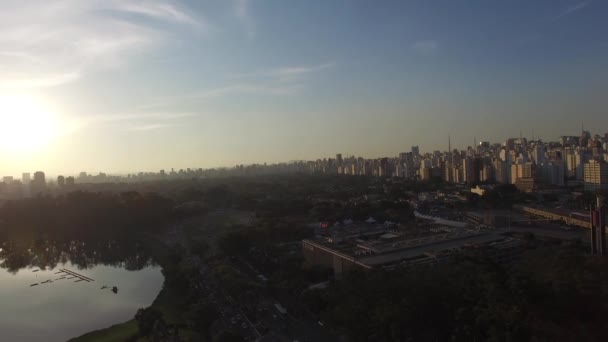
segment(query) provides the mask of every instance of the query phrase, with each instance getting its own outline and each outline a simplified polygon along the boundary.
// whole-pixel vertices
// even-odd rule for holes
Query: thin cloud
[[[91,126],[96,127],[100,125],[106,125],[116,128],[137,131],[145,131],[180,125],[184,124],[188,118],[196,116],[198,114],[187,112],[133,112],[131,113],[122,113],[103,115],[96,115],[85,117],[79,117],[69,121],[71,126],[71,131],[77,131]]]
[[[164,128],[172,127],[176,126],[176,124],[170,123],[157,123],[155,124],[150,124],[138,126],[131,127],[127,130],[134,131],[147,131],[156,130]]]
[[[170,3],[160,2],[131,2],[117,1],[111,3],[110,9],[120,11],[142,15],[167,21],[171,21],[199,27],[203,26],[203,22],[194,18],[183,10]]]
[[[273,71],[273,73],[279,76],[295,76],[310,73],[316,72],[336,66],[332,61],[331,63],[327,63],[319,65],[313,66],[298,66],[279,68]]]
[[[583,1],[569,7],[564,10],[559,14],[552,19],[555,21],[561,19],[574,13],[588,6],[591,3],[588,1]]]
[[[251,0],[234,0],[234,6],[233,4],[234,13],[235,17],[241,21],[249,38],[253,38],[256,33],[255,27],[255,23],[250,13]]]
[[[72,82],[94,71],[125,66],[136,55],[169,42],[173,29],[183,26],[190,28],[206,27],[205,22],[188,14],[186,10],[176,6],[172,1],[162,0],[144,2],[132,0],[58,0],[52,1],[39,0],[3,3],[0,13],[0,73],[2,77],[2,88],[39,88],[56,86]],[[148,17],[155,20],[143,20],[132,15]],[[159,25],[158,21],[164,21],[163,25]]]
[[[269,78],[279,80],[286,77],[303,76],[306,74],[313,73],[326,69],[334,67],[337,63],[331,62],[315,65],[295,65],[275,68],[233,75],[229,77],[234,79],[245,78]]]
[[[172,120],[196,116],[194,113],[184,112],[152,112],[150,113],[127,113],[106,115],[102,115],[92,116],[86,119],[89,123],[97,123],[127,121],[139,121],[148,119],[159,120]]]
[[[304,87],[299,84],[272,84],[250,83],[239,83],[220,87],[193,92],[189,94],[170,96],[139,106],[138,109],[143,110],[147,110],[171,107],[178,103],[192,102],[215,99],[230,95],[239,94],[251,94],[271,96],[282,96],[295,94]]]
[[[238,18],[245,18],[249,17],[249,10],[250,0],[235,0],[234,6],[234,10],[235,14]]]
[[[411,47],[414,52],[422,56],[430,56],[436,54],[439,48],[439,44],[437,41],[433,40],[422,40],[414,43]]]
[[[190,98],[216,98],[229,94],[242,93],[274,95],[285,95],[294,94],[300,87],[296,85],[288,85],[284,86],[276,85],[250,84],[236,84],[224,87],[208,90],[197,94],[193,94]]]
[[[22,89],[41,88],[57,86],[63,84],[71,82],[79,78],[80,76],[78,72],[71,72],[69,73],[53,75],[48,75],[42,78],[34,78],[12,79],[4,80],[0,81],[0,89]]]
[[[227,95],[236,94],[251,94],[273,96],[282,96],[295,94],[305,88],[305,75],[321,71],[335,66],[334,61],[317,65],[280,67],[230,76],[234,83],[214,88],[202,90],[188,94],[165,97],[139,107],[140,110],[148,110],[158,108],[169,107],[177,103],[182,103],[186,101],[196,101],[210,99],[220,98]],[[257,81],[249,80],[252,78],[258,79]]]

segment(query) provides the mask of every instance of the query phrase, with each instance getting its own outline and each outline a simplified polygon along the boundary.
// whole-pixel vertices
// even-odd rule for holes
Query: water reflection
[[[160,267],[156,266],[150,253],[137,239],[112,240],[78,240],[39,238],[27,239],[22,236],[9,239],[5,237],[0,241],[0,297],[2,301],[0,308],[0,341],[63,341],[90,331],[100,329],[131,319],[139,308],[149,306],[160,291],[163,281]]]
[[[127,270],[140,270],[146,267],[155,265],[151,255],[137,239],[111,240],[79,240],[45,239],[41,238],[33,239],[15,238],[0,240],[0,267],[11,273],[15,273],[20,269],[28,267],[55,268],[59,264],[64,264],[69,261],[80,269],[86,269],[98,265],[103,265],[123,268]]]

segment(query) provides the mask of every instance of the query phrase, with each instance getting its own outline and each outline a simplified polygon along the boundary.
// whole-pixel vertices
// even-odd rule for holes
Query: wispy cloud
[[[191,117],[195,116],[196,114],[188,112],[136,112],[132,113],[124,113],[105,115],[101,115],[91,116],[86,119],[87,121],[97,123],[110,122],[131,121],[154,120],[173,120]]]
[[[167,96],[142,105],[137,108],[141,110],[150,110],[171,107],[178,103],[182,104],[192,102],[215,99],[230,95],[245,94],[250,94],[272,96],[294,95],[304,87],[302,84],[275,84],[251,83],[237,83],[219,87],[192,92],[188,94],[183,94],[172,96]]]
[[[172,21],[189,25],[199,28],[204,28],[204,22],[199,19],[196,19],[186,12],[186,10],[180,8],[175,4],[167,3],[160,1],[156,2],[152,1],[144,2],[130,2],[121,0],[119,1],[112,1],[110,8],[114,10],[137,14],[167,21]]]
[[[414,43],[413,43],[411,47],[414,52],[422,56],[430,56],[436,54],[439,48],[439,44],[437,41],[433,40],[422,40]]]
[[[324,64],[302,66],[300,65],[279,67],[234,75],[228,77],[232,83],[221,86],[208,89],[204,89],[187,94],[183,94],[165,97],[139,107],[142,111],[157,108],[169,107],[177,103],[182,103],[186,101],[196,101],[210,99],[220,98],[224,96],[236,94],[250,94],[274,96],[291,95],[296,94],[306,87],[306,75],[315,73],[336,66],[334,62],[322,63]]]
[[[177,125],[178,124],[170,123],[158,123],[154,124],[149,124],[130,127],[126,130],[135,131],[147,131],[156,130],[164,128],[173,127]]]
[[[277,68],[270,73],[280,76],[296,76],[316,72],[336,66],[335,63],[331,62],[330,63],[326,63],[318,65],[308,66],[296,66]]]
[[[5,79],[0,81],[0,89],[11,89],[15,90],[20,89],[43,88],[47,87],[51,87],[71,82],[79,78],[80,74],[77,72],[66,72],[68,73],[54,75],[50,74],[40,78],[27,78]]]
[[[561,19],[574,13],[586,7],[590,4],[590,1],[584,1],[573,5],[565,9],[553,18],[554,21],[557,20]]]
[[[242,84],[235,84],[224,87],[209,90],[198,93],[191,96],[193,98],[216,98],[229,94],[242,93],[276,95],[286,95],[293,94],[302,87],[295,85],[269,85],[250,83],[244,83]]]
[[[235,0],[234,7],[235,15],[240,18],[245,18],[249,16],[249,10],[250,0]]]
[[[277,80],[281,80],[287,77],[291,79],[295,77],[301,77],[307,74],[313,73],[334,67],[337,64],[333,62],[328,62],[316,65],[298,65],[284,66],[245,73],[232,75],[229,77],[234,79],[245,78],[265,78]]]
[[[0,13],[0,70],[1,88],[31,88],[56,86],[74,81],[92,71],[127,65],[132,56],[168,42],[172,29],[181,26],[200,31],[207,27],[202,19],[191,16],[188,11],[167,0],[138,1],[134,0],[53,0],[4,1]],[[142,20],[148,18],[154,20]]]
[[[251,15],[250,10],[252,0],[234,0],[233,8],[235,17],[240,20],[245,28],[247,35],[251,38],[255,37],[256,32],[255,27],[255,23]]]
[[[119,113],[103,115],[94,115],[75,118],[69,121],[71,131],[77,131],[87,127],[98,127],[102,124],[129,130],[137,130],[141,131],[181,125],[189,118],[197,116],[195,113],[187,112],[148,112],[141,110],[127,113]]]

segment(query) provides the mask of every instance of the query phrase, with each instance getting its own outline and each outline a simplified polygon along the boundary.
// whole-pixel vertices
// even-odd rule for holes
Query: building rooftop
[[[464,229],[444,226],[445,230],[435,229],[433,225],[427,225],[416,227],[415,237],[411,235],[411,230],[404,231],[399,229],[389,230],[381,225],[356,225],[336,227],[327,230],[325,236],[318,236],[314,239],[305,240],[306,243],[311,243],[331,254],[351,261],[367,268],[388,265],[425,259],[438,259],[468,247],[487,246],[497,245],[517,239],[501,235],[501,231],[482,231],[474,229]]]
[[[510,238],[501,235],[488,233],[478,233],[480,234],[463,235],[459,237],[446,238],[445,240],[437,239],[431,242],[424,244],[409,246],[405,246],[401,249],[392,251],[388,253],[371,256],[359,259],[360,262],[367,265],[374,266],[389,264],[410,259],[414,259],[422,255],[429,256],[434,256],[445,253],[449,253],[459,248],[502,241]]]

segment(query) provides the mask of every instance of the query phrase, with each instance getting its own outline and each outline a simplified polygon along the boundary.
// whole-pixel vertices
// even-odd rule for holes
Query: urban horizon
[[[51,184],[55,182],[57,177],[81,179],[79,181],[95,181],[100,182],[110,180],[131,179],[156,179],[155,176],[169,177],[200,176],[209,171],[229,171],[243,167],[272,167],[284,165],[304,164],[321,161],[330,161],[339,158],[346,160],[362,159],[368,161],[387,159],[402,159],[402,154],[407,153],[402,151],[392,156],[366,157],[354,154],[347,154],[337,153],[331,157],[327,157],[305,160],[292,160],[281,162],[265,162],[205,168],[199,167],[169,168],[157,170],[141,170],[128,172],[94,171],[81,171],[69,173],[47,173],[43,170],[37,170],[36,172],[43,172]],[[526,144],[541,143],[546,147],[556,143],[565,148],[564,139],[579,139],[587,136],[588,143],[599,138],[603,151],[607,151],[608,133],[600,134],[592,134],[581,125],[581,135],[568,135],[560,136],[561,140],[549,141],[544,140],[539,137],[525,137],[521,134],[516,138],[509,138],[503,142],[494,142],[473,138],[474,145],[470,145],[463,149],[452,146],[451,135],[446,136],[446,149],[423,151],[416,145],[412,145],[410,152],[416,151],[417,156],[425,157],[439,153],[446,155],[457,151],[461,152],[471,150],[477,155],[480,147],[485,147],[487,152],[490,147],[504,149],[509,141],[520,139]],[[2,180],[6,181],[29,178],[34,172],[23,172],[19,175],[4,175]],[[578,144],[569,143],[567,147],[589,147]],[[389,176],[401,177],[395,173]],[[496,149],[491,152],[496,155]],[[566,159],[561,161],[566,164]],[[421,167],[418,163],[417,168]],[[602,160],[608,159],[603,157]]]

